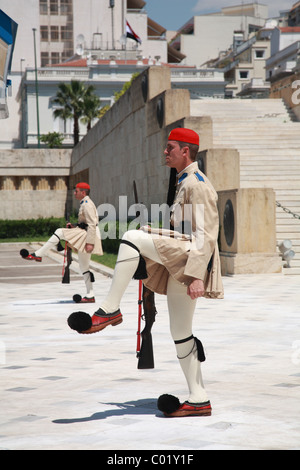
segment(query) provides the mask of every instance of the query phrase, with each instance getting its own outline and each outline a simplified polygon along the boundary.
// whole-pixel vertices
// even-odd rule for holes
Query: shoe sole
[[[122,316],[121,318],[117,318],[100,325],[93,326],[87,330],[80,332],[82,334],[91,334],[96,333],[102,330],[108,326],[110,325],[115,326],[116,326],[121,323],[122,323],[123,319]]]
[[[178,410],[170,414],[164,413],[164,416],[169,417],[176,417],[195,416],[211,416],[211,410],[201,410],[197,411],[181,410],[183,411]]]

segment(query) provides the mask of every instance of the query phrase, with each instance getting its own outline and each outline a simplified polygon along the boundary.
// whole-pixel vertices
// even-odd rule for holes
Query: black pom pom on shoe
[[[90,315],[84,312],[74,312],[69,316],[67,321],[70,328],[80,333],[89,329],[92,325],[92,319]]]
[[[27,258],[29,254],[28,250],[26,249],[21,249],[20,252],[21,257],[23,258]]]
[[[158,409],[163,412],[169,414],[175,412],[180,406],[180,402],[178,398],[172,395],[167,394],[163,394],[158,398],[157,405]]]
[[[79,294],[74,294],[73,297],[73,301],[76,303],[80,303],[82,299],[81,295]]]
[[[57,251],[59,252],[64,251],[64,247],[62,245],[60,241],[59,242],[57,245]]]

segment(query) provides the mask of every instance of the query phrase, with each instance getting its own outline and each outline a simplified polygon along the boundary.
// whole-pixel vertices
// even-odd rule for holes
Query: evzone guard
[[[178,128],[171,131],[164,153],[166,165],[177,170],[177,181],[176,192],[171,214],[171,225],[174,230],[160,229],[152,229],[146,226],[138,230],[131,230],[125,233],[121,241],[111,286],[107,295],[100,307],[92,317],[84,312],[74,312],[68,319],[69,327],[84,335],[100,331],[110,325],[115,326],[121,323],[123,319],[120,307],[122,297],[141,260],[146,261],[147,278],[143,280],[144,285],[156,293],[167,295],[171,337],[174,341],[178,359],[185,377],[189,392],[188,399],[181,404],[178,398],[168,394],[160,396],[157,405],[166,417],[201,416],[211,416],[211,404],[203,384],[200,363],[206,359],[201,341],[193,335],[192,326],[197,299],[201,297],[212,298],[223,298],[223,289],[217,240],[219,228],[219,220],[217,206],[217,194],[207,177],[199,170],[196,158],[199,147],[199,135],[191,129]],[[183,232],[181,228],[183,219],[187,231]]]
[[[51,249],[60,249],[61,246],[60,241],[65,240],[69,247],[73,250],[77,251],[80,271],[83,276],[86,288],[86,295],[82,297],[78,294],[73,295],[73,300],[77,303],[94,303],[95,300],[93,288],[94,276],[90,269],[90,264],[91,254],[103,255],[102,245],[99,227],[98,225],[99,221],[97,210],[95,205],[89,196],[90,192],[90,185],[85,182],[81,182],[76,185],[74,192],[74,196],[80,203],[78,215],[78,222],[75,226],[68,222],[66,228],[58,228],[43,246],[33,253],[29,254],[28,250],[23,249],[19,252],[24,259],[38,262],[42,262],[42,257]]]

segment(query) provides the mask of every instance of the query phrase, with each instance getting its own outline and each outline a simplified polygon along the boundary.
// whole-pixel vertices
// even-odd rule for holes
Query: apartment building
[[[9,116],[1,122],[0,137],[0,147],[5,148],[23,147],[25,141],[24,136],[29,126],[27,108],[27,97],[24,97],[24,82],[26,69],[38,69],[59,64],[74,58],[84,58],[90,62],[98,59],[109,60],[113,57],[126,60],[144,58],[168,62],[168,45],[164,35],[165,29],[148,19],[143,0],[87,0],[83,2],[79,0],[1,0],[1,9],[18,24],[18,34],[15,47],[10,76],[12,84],[11,95],[8,99]],[[127,22],[140,40],[140,42],[127,38],[126,29]],[[114,82],[114,91],[119,91],[125,82]],[[70,80],[71,75],[59,78]],[[32,96],[37,92],[32,89]],[[175,52],[174,57],[180,55]]]
[[[154,64],[175,67],[172,76],[172,86],[189,89],[192,97],[210,96],[215,97],[224,97],[224,77],[221,71],[201,70],[197,67],[176,68],[174,64],[179,64],[185,56],[167,44],[166,29],[148,17],[144,0],[88,0],[84,2],[77,0],[1,0],[6,8],[20,26],[12,70],[13,92],[9,105],[10,115],[0,130],[0,147],[9,148],[37,146],[38,140],[37,127],[40,134],[56,131],[65,133],[65,145],[71,145],[72,122],[63,123],[53,117],[53,100],[59,83],[63,81],[67,82],[74,78],[94,85],[103,106],[114,102],[114,93],[120,90],[134,73]],[[81,135],[86,134],[86,128],[81,126]],[[39,106],[39,116],[36,109],[37,94]],[[136,40],[132,39],[133,34]]]
[[[263,27],[268,16],[268,6],[256,3],[243,4],[232,7],[226,7],[217,13],[195,16],[183,25],[177,32],[174,38],[170,41],[170,45],[175,49],[186,56],[184,63],[191,65],[201,66],[209,60],[220,57],[219,56],[222,51],[227,51],[232,44],[233,36],[234,31],[242,31],[242,40],[246,41],[252,33],[257,31]]]

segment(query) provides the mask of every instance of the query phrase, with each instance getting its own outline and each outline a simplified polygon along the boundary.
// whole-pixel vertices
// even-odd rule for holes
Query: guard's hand
[[[87,253],[91,253],[93,251],[94,247],[94,245],[92,244],[88,244],[88,242],[85,246],[85,249]]]
[[[199,279],[194,279],[191,283],[187,289],[187,293],[191,298],[193,300],[203,296],[205,292],[204,285],[203,281]]]

